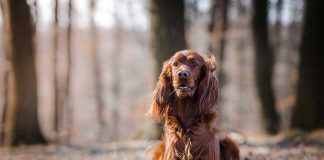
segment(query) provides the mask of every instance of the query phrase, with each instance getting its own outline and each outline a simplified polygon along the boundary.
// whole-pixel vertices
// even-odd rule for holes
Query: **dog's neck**
[[[171,113],[170,116],[174,117],[179,126],[184,130],[190,129],[191,126],[195,126],[203,124],[207,126],[208,128],[210,127],[215,128],[217,113],[215,110],[209,111],[211,110],[205,110],[204,109],[203,114],[198,111],[200,109],[198,105],[197,100],[195,97],[187,97],[183,98],[175,98],[172,104],[170,109],[171,109],[169,113]]]
[[[188,126],[192,125],[193,118],[197,116],[192,114],[196,112],[193,112],[193,111],[195,108],[195,99],[191,97],[186,97],[184,98],[177,98],[173,107],[174,107],[173,110],[176,117],[177,115],[178,120],[180,121],[183,128],[183,129],[187,129]]]

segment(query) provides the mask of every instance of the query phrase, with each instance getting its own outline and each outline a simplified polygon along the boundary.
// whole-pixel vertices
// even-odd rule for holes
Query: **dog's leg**
[[[221,139],[219,143],[220,143],[220,150],[221,160],[239,160],[239,151],[238,147],[234,141],[229,138],[225,137],[227,138]]]

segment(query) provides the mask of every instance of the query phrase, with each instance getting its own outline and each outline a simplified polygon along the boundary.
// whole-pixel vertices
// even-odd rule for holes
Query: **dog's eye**
[[[176,67],[180,64],[178,62],[174,62],[173,65],[174,66]]]
[[[198,66],[199,64],[197,62],[193,61],[191,63],[192,66]]]

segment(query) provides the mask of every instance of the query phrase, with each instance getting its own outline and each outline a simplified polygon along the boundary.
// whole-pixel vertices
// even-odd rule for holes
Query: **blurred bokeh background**
[[[37,144],[47,142],[51,145],[89,146],[95,144],[114,144],[118,142],[125,144],[129,142],[153,141],[158,138],[156,124],[145,116],[150,104],[150,98],[163,62],[180,49],[193,49],[204,55],[215,55],[218,63],[217,75],[219,79],[221,99],[218,105],[219,114],[218,125],[220,130],[233,136],[236,141],[242,145],[280,142],[285,145],[290,144],[294,147],[304,143],[310,133],[316,139],[309,144],[323,149],[324,133],[320,128],[324,128],[324,62],[324,40],[323,29],[324,17],[322,12],[323,4],[322,0],[99,0],[1,0],[0,33],[0,141],[3,146],[15,146],[23,144]],[[304,137],[298,142],[292,137]],[[2,154],[10,157],[10,151]],[[145,155],[136,159],[144,159]],[[273,151],[267,150],[266,155]]]

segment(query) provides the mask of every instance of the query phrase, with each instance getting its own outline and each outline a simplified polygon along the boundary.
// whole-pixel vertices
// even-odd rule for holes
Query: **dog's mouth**
[[[176,91],[178,96],[180,97],[193,96],[193,95],[195,91],[195,87],[190,87],[186,85],[181,84],[180,86],[176,87]]]
[[[191,87],[185,86],[181,85],[183,86],[179,86],[177,89],[178,92],[190,92],[194,89]]]

